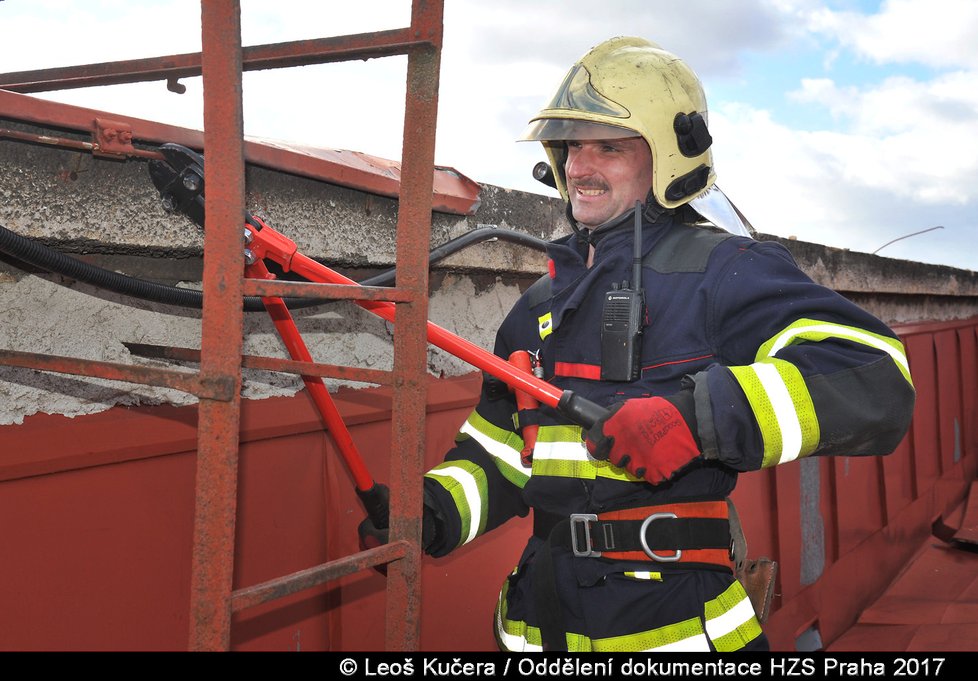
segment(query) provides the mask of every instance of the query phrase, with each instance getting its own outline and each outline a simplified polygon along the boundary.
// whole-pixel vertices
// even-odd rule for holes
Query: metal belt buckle
[[[601,553],[593,550],[589,523],[598,521],[597,515],[593,514],[570,514],[570,526],[572,549],[575,556],[580,557],[600,557]],[[580,524],[583,526],[585,547],[583,550],[579,548],[576,524]]]
[[[679,549],[675,549],[675,555],[671,556],[661,556],[657,554],[649,548],[648,541],[646,537],[646,531],[653,521],[664,519],[675,519],[678,517],[675,513],[667,512],[657,513],[648,516],[643,522],[639,533],[641,543],[644,551],[652,560],[660,562],[678,562],[681,558],[683,552]]]

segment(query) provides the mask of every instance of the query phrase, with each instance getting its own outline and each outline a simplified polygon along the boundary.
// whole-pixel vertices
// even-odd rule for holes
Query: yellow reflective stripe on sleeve
[[[718,652],[727,652],[741,649],[761,634],[762,630],[748,596],[739,581],[735,581],[727,590],[714,599],[705,604],[706,631]]]
[[[756,356],[756,360],[774,356],[779,351],[786,346],[803,342],[817,342],[832,338],[839,338],[872,347],[889,354],[907,381],[912,385],[908,362],[903,344],[896,339],[849,326],[809,319],[802,319],[793,323],[760,347]]]
[[[539,426],[537,441],[533,454],[533,474],[556,477],[569,477],[583,479],[594,479],[598,477],[633,482],[639,481],[640,479],[606,461],[598,461],[591,458],[582,439],[582,430],[580,426]]]
[[[537,443],[573,443],[583,445],[582,432],[581,426],[573,425],[543,425],[539,426]]]
[[[541,426],[537,442],[533,452],[533,468],[534,474],[538,474],[562,477],[572,477],[594,479],[594,467],[588,457],[588,453],[582,441],[572,442],[552,442],[541,439],[547,434]]]
[[[747,397],[759,427],[763,442],[762,467],[769,467],[809,455],[817,447],[820,435],[819,426],[812,399],[800,371],[793,365],[786,361],[770,358],[745,367],[730,367],[731,371]]]
[[[460,435],[466,435],[477,441],[494,459],[501,473],[511,482],[521,488],[526,484],[530,475],[530,470],[523,467],[521,460],[521,454],[524,444],[523,440],[518,434],[499,427],[491,423],[474,410],[459,430]]]
[[[451,494],[459,514],[461,526],[459,546],[471,541],[485,530],[487,511],[487,483],[485,472],[477,465],[467,461],[453,461],[444,463],[427,472],[424,476],[436,480]]]

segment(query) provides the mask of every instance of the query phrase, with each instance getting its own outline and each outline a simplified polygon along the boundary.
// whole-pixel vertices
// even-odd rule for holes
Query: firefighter
[[[682,60],[645,39],[621,37],[599,44],[572,66],[549,105],[532,120],[523,139],[542,142],[574,232],[549,246],[549,274],[528,289],[501,324],[493,351],[502,358],[523,349],[538,359],[545,380],[608,408],[608,413],[586,432],[548,407],[519,410],[511,390],[487,376],[478,402],[442,463],[425,475],[424,551],[441,557],[514,517],[533,512],[533,533],[515,570],[503,582],[494,620],[497,641],[503,650],[635,651],[722,651],[767,649],[767,641],[743,586],[735,579],[730,546],[738,538],[727,501],[739,474],[809,456],[888,454],[908,430],[915,394],[902,345],[882,322],[801,273],[784,247],[709,227],[694,206],[715,184],[706,102],[699,79]],[[366,543],[386,540],[367,520],[359,530]],[[521,454],[529,425],[537,435],[529,462]],[[618,314],[622,303],[639,314]]]

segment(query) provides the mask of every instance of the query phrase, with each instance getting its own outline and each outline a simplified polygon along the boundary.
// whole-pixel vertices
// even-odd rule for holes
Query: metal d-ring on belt
[[[594,549],[595,544],[591,536],[591,523],[600,523],[597,514],[571,514],[569,518],[572,548],[574,555],[580,557],[600,557],[604,554]],[[647,533],[652,522],[662,519],[670,518],[674,519],[678,517],[675,513],[668,512],[664,513],[654,513],[645,518],[639,530],[639,540],[644,551],[651,560],[662,562],[679,562],[682,557],[682,549],[676,549],[671,556],[659,555],[650,548]],[[605,545],[615,548],[615,541],[613,531],[614,526],[608,523],[597,525],[605,530]],[[583,530],[583,541],[579,542],[579,530]]]
[[[562,516],[534,510],[534,534],[545,542],[534,558],[533,586],[537,613],[544,650],[567,650],[566,638],[554,571],[553,552],[558,547],[570,548],[576,558],[597,558],[603,560],[651,561],[664,564],[719,566],[733,571],[735,547],[742,544],[735,512],[727,500],[688,501],[618,510],[596,514],[576,514]]]
[[[731,557],[732,535],[727,500],[702,501],[688,501],[618,510],[597,514],[580,513],[562,517],[534,511],[535,535],[550,541],[552,546],[564,546],[570,548],[575,556],[611,560],[633,560],[663,563],[704,563],[733,569]]]

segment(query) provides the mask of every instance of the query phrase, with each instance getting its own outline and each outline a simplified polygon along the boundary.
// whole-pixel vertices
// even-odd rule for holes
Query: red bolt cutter
[[[429,342],[504,382],[520,397],[527,397],[554,408],[571,421],[589,429],[607,410],[567,390],[562,390],[536,376],[524,366],[517,366],[429,321],[427,325],[427,337]],[[273,278],[264,263],[265,258],[275,262],[286,272],[292,272],[311,282],[359,286],[356,282],[298,252],[296,244],[255,216],[248,214],[244,215],[246,276],[265,279]],[[150,160],[149,166],[150,175],[161,196],[165,211],[183,213],[204,228],[204,183],[203,156],[177,144],[164,144],[159,148],[165,160]],[[355,480],[357,491],[376,527],[387,528],[387,488],[371,478],[321,378],[303,376],[303,380]],[[282,298],[263,298],[264,303],[292,358],[303,361],[313,361]],[[393,323],[396,304],[382,301],[357,301],[358,305]]]

